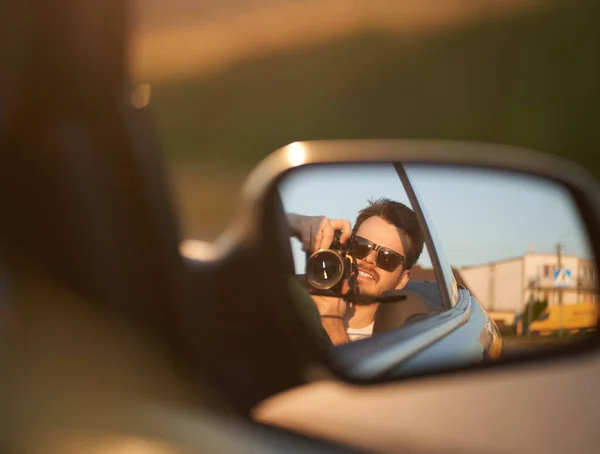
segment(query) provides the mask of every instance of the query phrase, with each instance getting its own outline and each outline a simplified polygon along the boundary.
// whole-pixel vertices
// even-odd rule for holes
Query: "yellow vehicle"
[[[578,304],[556,305],[549,306],[530,326],[529,330],[532,334],[543,335],[548,335],[557,332],[561,329],[561,308],[562,310],[562,327],[565,332],[577,333],[596,329],[599,318],[598,304],[594,303],[580,303]]]

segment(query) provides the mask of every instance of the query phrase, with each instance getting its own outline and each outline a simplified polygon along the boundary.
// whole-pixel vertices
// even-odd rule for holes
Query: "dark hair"
[[[370,217],[377,216],[382,218],[402,231],[408,236],[410,243],[407,251],[405,251],[406,269],[411,269],[416,263],[422,252],[424,244],[424,236],[414,211],[404,204],[385,198],[381,198],[376,200],[369,200],[369,205],[358,213],[353,230],[353,235],[357,231],[361,224]]]

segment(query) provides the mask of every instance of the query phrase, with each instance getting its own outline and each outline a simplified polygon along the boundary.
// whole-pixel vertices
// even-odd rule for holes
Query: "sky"
[[[590,258],[592,256],[584,226],[568,192],[554,183],[527,175],[481,169],[438,167],[408,164],[405,168],[430,218],[447,258],[453,266],[460,267],[521,256],[531,250],[538,252],[554,252],[559,240],[563,245],[563,254]],[[337,165],[303,167],[290,174],[279,186],[285,211],[309,215],[323,215],[336,219],[348,219],[353,223],[358,211],[367,205],[368,199],[385,197],[411,205],[392,164]],[[305,258],[298,241],[292,240],[297,272],[302,272]],[[418,263],[424,267],[432,267],[426,249]]]
[[[313,45],[350,35],[360,29],[414,33],[435,31],[488,17],[498,20],[501,15],[543,6],[542,0],[287,0],[134,0],[132,25],[134,42],[131,51],[132,72],[140,83],[157,83],[218,70],[240,60],[301,46]]]

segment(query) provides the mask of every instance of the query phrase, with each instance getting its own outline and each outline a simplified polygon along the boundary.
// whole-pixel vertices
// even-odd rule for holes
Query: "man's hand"
[[[313,300],[321,317],[328,317],[333,318],[337,317],[343,320],[346,313],[347,307],[347,303],[341,298],[335,297],[311,295]]]
[[[325,249],[329,248],[333,240],[335,231],[340,229],[342,232],[340,239],[341,244],[345,244],[350,237],[351,233],[351,223],[347,220],[338,220],[332,219],[322,216],[306,216],[291,213],[287,215],[288,222],[294,236],[298,237],[302,242],[304,251],[312,253],[320,249]]]
[[[350,341],[347,333],[344,319],[348,305],[344,299],[335,297],[328,297],[312,295],[312,298],[321,316],[321,322],[324,329],[334,345],[339,345],[347,343]]]

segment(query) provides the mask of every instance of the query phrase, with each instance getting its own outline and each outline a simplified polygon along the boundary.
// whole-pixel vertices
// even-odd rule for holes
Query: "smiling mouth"
[[[364,270],[359,270],[358,275],[359,273],[359,276],[363,277],[363,278],[371,280],[376,281],[375,277],[367,272],[363,271]]]

